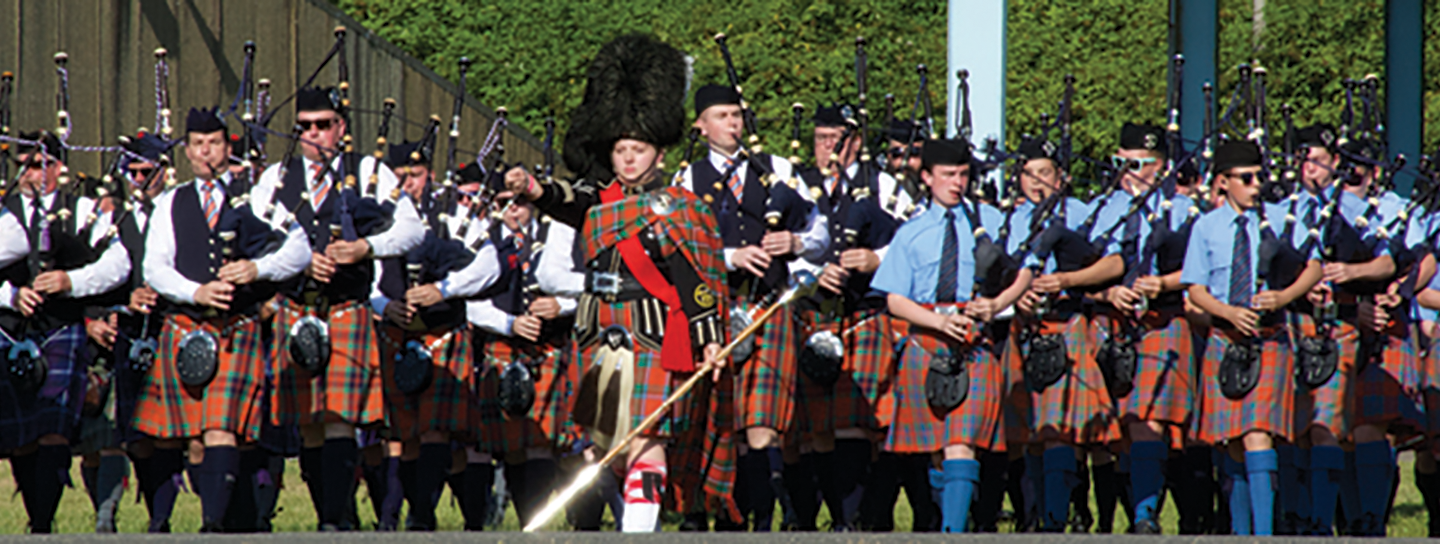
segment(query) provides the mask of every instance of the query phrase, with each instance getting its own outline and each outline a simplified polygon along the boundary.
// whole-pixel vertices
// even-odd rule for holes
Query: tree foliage
[[[580,103],[586,66],[601,44],[625,32],[650,32],[694,56],[695,83],[726,83],[725,68],[712,35],[727,32],[744,93],[760,115],[763,140],[770,150],[783,153],[790,134],[790,103],[803,102],[811,112],[818,103],[855,99],[854,37],[868,38],[871,117],[882,116],[884,94],[894,94],[900,115],[907,115],[917,89],[916,64],[929,66],[937,117],[943,117],[947,3],[943,0],[673,0],[666,2],[638,0],[333,0],[358,20],[446,77],[455,78],[459,56],[475,58],[469,89],[482,103],[510,108],[512,119],[531,132],[541,133],[545,117],[555,116],[563,138],[568,112]],[[1162,122],[1166,105],[1168,2],[1123,0],[1009,0],[1007,35],[1007,143],[1015,145],[1022,134],[1037,131],[1042,113],[1054,114],[1067,72],[1078,77],[1073,139],[1077,151],[1094,157],[1109,154],[1125,121]],[[1220,0],[1217,100],[1221,112],[1236,81],[1235,65],[1257,62],[1268,70],[1271,134],[1280,133],[1279,105],[1293,104],[1296,123],[1337,122],[1344,102],[1340,79],[1374,73],[1384,77],[1384,0],[1267,0],[1259,42],[1253,31],[1252,0]],[[1426,74],[1440,74],[1440,2],[1426,2]],[[1425,82],[1426,148],[1433,149],[1440,134],[1440,76]]]

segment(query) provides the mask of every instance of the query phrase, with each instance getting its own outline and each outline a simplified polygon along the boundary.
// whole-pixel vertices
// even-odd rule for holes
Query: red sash
[[[638,236],[632,236],[618,242],[616,246],[624,262],[645,290],[668,307],[661,356],[661,367],[670,372],[695,372],[695,366],[688,322],[677,290],[661,273],[645,252]],[[608,204],[624,198],[622,184],[617,181],[600,191],[601,203]]]

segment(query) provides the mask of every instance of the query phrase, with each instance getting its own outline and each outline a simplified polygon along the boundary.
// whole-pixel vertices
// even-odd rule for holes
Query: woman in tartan
[[[149,224],[144,269],[150,285],[173,306],[161,330],[157,360],[143,381],[143,392],[135,413],[136,430],[158,439],[199,438],[205,445],[205,456],[194,485],[202,500],[202,532],[221,532],[234,484],[239,480],[239,443],[258,439],[262,417],[259,401],[264,378],[264,363],[257,309],[274,292],[271,283],[297,275],[306,266],[308,243],[296,230],[288,237],[254,217],[248,207],[232,207],[232,195],[226,194],[230,175],[222,170],[229,157],[228,131],[214,109],[191,110],[187,120],[186,153],[197,181],[179,186],[159,198]],[[177,363],[182,338],[196,333],[213,335],[218,344],[216,375],[202,386],[182,383]]]
[[[665,187],[666,177],[659,171],[664,148],[680,141],[684,130],[685,61],[679,50],[645,35],[627,35],[604,45],[589,69],[584,102],[574,112],[564,151],[567,166],[586,181],[575,185],[560,181],[541,184],[519,167],[507,173],[507,186],[556,219],[579,229],[586,269],[585,289],[577,310],[576,336],[581,376],[572,414],[599,446],[608,447],[660,406],[673,390],[720,351],[727,293],[723,269],[722,243],[712,213],[694,194],[677,187]],[[723,508],[733,520],[740,515],[730,493],[734,464],[733,427],[727,395],[698,392],[677,403],[659,423],[629,445],[625,467],[623,531],[655,532],[669,474],[673,473],[674,507],[683,512]],[[702,481],[705,489],[705,506],[693,508]],[[720,381],[710,391],[727,386],[725,370],[716,370]],[[692,448],[701,448],[705,455],[693,455]]]
[[[966,202],[964,197],[969,180],[971,156],[968,143],[957,140],[929,140],[922,152],[922,178],[932,190],[932,208],[899,228],[871,286],[886,293],[889,312],[911,324],[910,335],[901,343],[895,389],[896,413],[885,448],[890,451],[909,453],[943,453],[944,484],[940,500],[944,532],[967,532],[970,506],[980,480],[979,454],[1003,444],[1001,406],[1005,389],[1005,370],[998,356],[1002,348],[989,331],[982,331],[982,325],[1021,296],[1029,281],[1029,272],[1023,272],[996,298],[974,298],[975,277],[994,271],[976,271],[976,248],[991,243],[986,232],[997,232],[1003,217],[994,208]],[[968,376],[968,381],[951,382],[952,392],[961,394],[958,404],[937,400],[930,382],[951,381],[956,373]]]
[[[1262,229],[1285,220],[1285,209],[1264,206],[1259,199],[1261,151],[1252,141],[1226,142],[1214,154],[1215,187],[1226,194],[1226,205],[1208,213],[1196,222],[1188,245],[1181,280],[1187,287],[1191,301],[1212,317],[1213,327],[1203,366],[1205,404],[1197,435],[1200,440],[1228,446],[1224,471],[1230,479],[1230,509],[1234,534],[1272,534],[1275,493],[1273,483],[1279,466],[1274,445],[1277,439],[1284,439],[1292,429],[1294,353],[1288,335],[1284,334],[1286,306],[1309,290],[1321,278],[1318,262],[1310,261],[1288,287],[1257,282],[1257,270],[1268,270],[1272,263],[1261,263]],[[1231,384],[1250,383],[1250,387],[1221,385],[1222,371]]]
[[[576,297],[556,295],[557,291],[578,294],[583,288],[584,275],[573,271],[573,228],[547,217],[538,217],[532,203],[516,201],[504,206],[501,220],[492,223],[490,237],[501,249],[500,256],[507,261],[507,272],[500,282],[470,304],[470,321],[477,326],[477,343],[483,347],[478,359],[479,400],[492,406],[483,411],[491,439],[485,450],[504,456],[505,479],[522,526],[526,526],[557,482],[556,453],[569,447],[568,404],[573,392],[569,335],[575,328]],[[504,203],[514,194],[502,191],[497,198]]]
[[[1125,278],[1102,295],[1111,307],[1095,316],[1098,343],[1133,348],[1136,358],[1133,376],[1117,376],[1114,370],[1107,387],[1129,449],[1133,531],[1138,534],[1159,534],[1159,498],[1165,487],[1164,470],[1172,448],[1180,448],[1194,402],[1193,350],[1190,326],[1185,317],[1181,267],[1193,217],[1200,213],[1192,199],[1178,194],[1167,196],[1172,187],[1153,189],[1157,183],[1174,182],[1158,175],[1165,158],[1163,133],[1158,127],[1127,124],[1122,131],[1116,159],[1133,166],[1122,170],[1120,184],[1126,198],[1111,199],[1107,210],[1117,206],[1127,207],[1123,235],[1116,237],[1111,249],[1121,254],[1126,265]],[[1133,204],[1142,194],[1147,197],[1138,207]],[[1097,355],[1097,360],[1104,366],[1107,358]]]
[[[376,291],[370,305],[384,317],[381,333],[381,370],[384,386],[387,439],[401,443],[401,459],[396,468],[405,497],[410,506],[407,530],[436,530],[435,500],[449,475],[452,457],[452,442],[474,443],[473,431],[483,424],[472,415],[475,347],[468,327],[466,298],[478,294],[501,277],[494,245],[483,241],[474,246],[455,238],[458,222],[442,223],[438,202],[429,196],[431,150],[424,146],[424,141],[391,145],[388,163],[401,179],[400,188],[419,204],[428,228],[423,241],[404,256],[382,260]],[[466,528],[480,528],[483,516],[472,507],[485,501],[480,489],[459,501],[466,506]],[[399,368],[402,361],[427,360],[429,378],[416,390],[401,388],[415,383],[417,366]],[[486,458],[477,468],[481,473],[489,469]]]

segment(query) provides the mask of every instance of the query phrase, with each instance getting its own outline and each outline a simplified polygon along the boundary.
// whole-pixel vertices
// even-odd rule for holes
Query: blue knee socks
[[[1245,465],[1248,478],[1253,526],[1253,534],[1259,536],[1273,535],[1276,491],[1275,482],[1279,466],[1277,452],[1272,449],[1268,450],[1248,451],[1245,455]]]
[[[1337,499],[1340,493],[1340,487],[1345,467],[1345,453],[1337,446],[1316,446],[1311,449],[1310,458],[1311,517],[1313,528],[1323,535],[1332,534]]]
[[[1232,535],[1252,535],[1251,514],[1251,498],[1247,470],[1244,462],[1235,460],[1226,453],[1223,457],[1225,482],[1224,487],[1228,494],[1228,502],[1231,521]]]
[[[1168,456],[1168,448],[1165,443],[1158,441],[1133,442],[1130,451],[1130,469],[1135,517],[1136,521],[1145,520],[1159,521],[1158,509],[1160,494],[1165,482],[1163,468]]]
[[[1362,517],[1373,516],[1373,519],[1379,519],[1383,517],[1388,505],[1395,469],[1390,447],[1388,442],[1382,440],[1357,444],[1355,450],[1357,482],[1364,482],[1358,487],[1359,509]]]
[[[944,488],[942,492],[942,507],[943,533],[961,533],[967,530],[970,507],[979,477],[980,466],[978,461],[969,459],[944,460]]]
[[[1044,474],[1044,487],[1045,509],[1044,526],[1047,531],[1062,531],[1068,520],[1071,489],[1077,484],[1075,450],[1071,447],[1063,446],[1046,449],[1043,454]]]

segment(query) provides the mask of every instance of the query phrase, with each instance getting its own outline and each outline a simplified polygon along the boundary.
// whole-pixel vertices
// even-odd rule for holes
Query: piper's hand
[[[997,310],[995,300],[986,298],[981,298],[972,301],[966,305],[964,314],[976,321],[987,322],[992,319]]]
[[[959,314],[944,316],[941,332],[960,342],[964,342],[968,341],[974,324],[974,322],[969,316]]]
[[[1331,282],[1339,284],[1343,284],[1356,278],[1354,274],[1354,266],[1348,263],[1326,263],[1323,268],[1323,272],[1322,280],[1325,282]]]
[[[1306,295],[1308,300],[1313,304],[1318,305],[1322,305],[1329,299],[1332,294],[1332,290],[1328,284],[1324,283],[1317,283]]]
[[[328,283],[331,279],[336,269],[336,262],[330,257],[324,254],[318,253],[312,253],[312,259],[310,264],[305,270],[306,275],[321,283]]]
[[[785,256],[796,252],[795,248],[799,243],[799,236],[787,231],[776,231],[769,232],[762,238],[761,245],[765,252],[772,256]]]
[[[870,249],[858,248],[854,248],[842,252],[840,256],[840,265],[846,269],[853,270],[863,273],[870,273],[875,271],[878,267],[880,263],[880,259],[876,253]]]
[[[513,333],[517,336],[533,342],[538,341],[544,321],[533,315],[523,315],[515,318],[512,327]]]
[[[1041,293],[1055,293],[1071,287],[1069,280],[1069,276],[1065,273],[1056,273],[1043,275],[1033,281],[1030,287],[1035,291]]]
[[[232,284],[222,281],[213,281],[203,285],[195,291],[194,298],[196,303],[204,306],[208,306],[224,310],[228,310],[233,296],[234,287]]]
[[[1280,292],[1266,290],[1258,293],[1252,297],[1251,308],[1258,312],[1278,310],[1281,306],[1280,301]]]
[[[821,287],[837,294],[841,293],[850,274],[848,270],[834,264],[826,264],[818,279]]]
[[[1132,289],[1138,292],[1148,298],[1154,298],[1160,295],[1163,287],[1161,278],[1154,276],[1143,276],[1136,279]]]
[[[529,308],[529,313],[541,319],[550,320],[557,318],[560,314],[561,309],[558,300],[554,297],[539,297],[532,302]]]
[[[253,261],[247,260],[240,260],[225,264],[217,273],[220,280],[236,285],[241,285],[249,283],[255,280],[258,275],[258,267]]]
[[[414,308],[402,301],[390,300],[383,309],[384,318],[394,323],[401,325],[408,325],[413,318],[414,312]]]
[[[410,304],[416,307],[427,307],[441,302],[443,298],[439,289],[436,284],[431,283],[410,288],[406,293],[406,301]]]
[[[70,278],[66,272],[61,270],[54,270],[39,274],[34,281],[34,289],[40,293],[48,295],[53,294],[62,294],[70,291],[72,286]]]
[[[707,343],[702,350],[703,357],[702,366],[708,362],[713,362],[714,366],[712,374],[712,379],[718,381],[727,365],[727,361],[718,357],[722,348],[718,343]]]
[[[12,303],[12,307],[19,309],[23,316],[28,316],[33,315],[38,307],[44,302],[44,296],[29,287],[22,286],[16,290]]]
[[[1027,314],[1033,314],[1035,309],[1039,304],[1043,295],[1032,290],[1026,290],[1015,303],[1019,310]]]
[[[771,257],[762,247],[752,245],[742,247],[736,250],[733,254],[733,261],[736,267],[745,270],[758,277],[764,275],[771,262]]]
[[[128,308],[133,312],[143,314],[148,314],[153,306],[158,302],[158,294],[146,284],[132,291]]]
[[[1105,293],[1105,300],[1118,309],[1128,312],[1134,311],[1136,305],[1140,300],[1143,295],[1139,291],[1120,285],[1109,287]]]
[[[532,201],[538,199],[543,193],[542,188],[532,175],[522,167],[515,167],[506,172],[505,177],[505,183],[507,190]]]
[[[115,338],[117,333],[117,329],[110,319],[100,319],[86,320],[85,326],[87,335],[89,338],[105,349],[113,349]]]
[[[1254,336],[1258,333],[1256,326],[1258,322],[1259,316],[1256,312],[1249,309],[1231,306],[1226,319],[1235,326],[1238,331],[1247,336]]]
[[[339,240],[330,242],[326,250],[326,255],[335,261],[336,264],[344,265],[353,264],[362,260],[369,256],[371,248],[367,240],[360,237],[359,239],[352,241]]]

